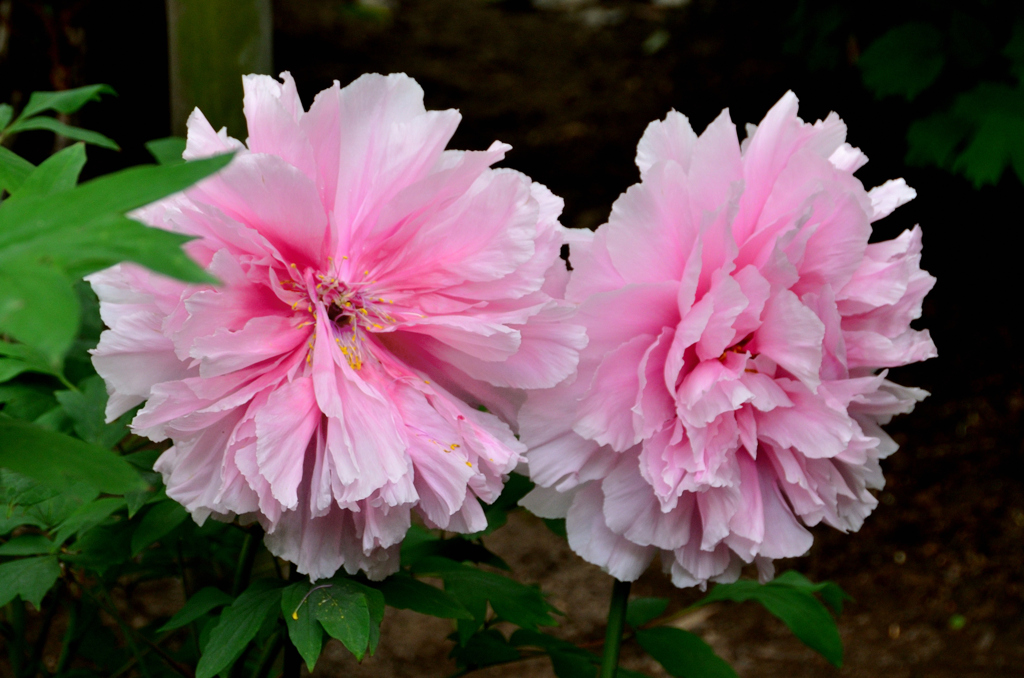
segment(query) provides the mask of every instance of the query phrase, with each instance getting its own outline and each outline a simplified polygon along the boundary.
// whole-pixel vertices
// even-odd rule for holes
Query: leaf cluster
[[[931,21],[914,21],[895,26],[873,41],[864,51],[858,62],[864,85],[878,97],[899,96],[909,102],[924,101],[920,116],[910,124],[907,135],[908,149],[906,159],[909,164],[936,166],[964,176],[977,187],[998,182],[1009,167],[1024,183],[1024,11],[1009,18],[1009,38],[999,38],[1002,18],[981,5],[957,8]]]

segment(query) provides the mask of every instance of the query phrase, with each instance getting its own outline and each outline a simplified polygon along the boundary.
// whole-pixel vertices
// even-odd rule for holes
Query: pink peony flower
[[[757,562],[762,578],[772,577],[771,559],[803,555],[813,540],[805,526],[823,522],[844,531],[857,530],[877,502],[869,490],[884,486],[879,462],[898,447],[879,427],[897,413],[909,412],[927,393],[890,382],[884,369],[936,356],[929,334],[909,328],[935,279],[920,269],[921,233],[917,227],[890,241],[868,244],[872,224],[916,195],[900,178],[867,192],[853,174],[867,159],[845,141],[846,127],[835,114],[810,126],[797,117],[797,97],[788,92],[741,144],[726,110],[698,138],[683,115],[675,112],[648,127],[637,149],[641,180],[620,197],[589,245],[574,245],[567,299],[579,304],[576,320],[587,326],[589,344],[581,355],[578,375],[555,388],[532,393],[519,418],[532,478],[539,485],[522,503],[544,517],[566,516],[570,546],[579,554],[624,581],[638,578],[657,552],[677,587],[735,580],[743,563]]]
[[[493,502],[524,449],[506,422],[519,404],[510,388],[550,388],[573,372],[585,338],[582,328],[556,322],[566,313],[560,296],[568,275],[558,254],[566,231],[557,221],[562,201],[517,171],[490,168],[510,147],[497,142],[484,152],[444,151],[461,117],[456,111],[425,111],[422,89],[406,75],[365,75],[343,89],[336,83],[304,111],[290,75],[280,83],[266,76],[244,77],[247,147],[212,128],[197,109],[190,118],[186,159],[235,150],[238,155],[225,170],[184,193],[145,208],[138,216],[153,226],[196,236],[186,250],[224,285],[188,285],[155,275],[134,265],[120,265],[90,277],[108,327],[92,357],[109,390],[108,419],[147,401],[132,423],[135,433],[174,444],[156,462],[170,495],[196,518],[259,520],[269,549],[315,579],[332,575],[341,566],[379,579],[398,568],[397,550],[415,509],[430,526],[461,532],[475,532],[487,526],[479,501]]]

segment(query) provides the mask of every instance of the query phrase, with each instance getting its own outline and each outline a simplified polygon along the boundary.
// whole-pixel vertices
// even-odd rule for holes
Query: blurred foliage
[[[963,176],[976,187],[998,183],[1009,168],[1024,183],[1024,3],[989,0],[971,3],[939,2],[910,2],[897,5],[874,3],[811,2],[802,0],[792,18],[786,50],[801,57],[811,71],[827,72],[841,67],[844,62],[857,64],[864,86],[878,98],[900,97],[908,108],[911,119],[908,129],[906,163],[919,166],[935,166]]]

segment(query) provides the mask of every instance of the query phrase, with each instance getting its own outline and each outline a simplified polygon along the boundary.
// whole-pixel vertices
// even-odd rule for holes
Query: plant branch
[[[62,580],[58,580],[58,584],[55,591],[52,592],[51,597],[50,604],[46,607],[41,627],[32,651],[31,657],[27,665],[27,675],[33,676],[37,674],[44,650],[57,609],[59,605],[60,594],[63,589],[63,584]]]
[[[616,579],[613,585],[606,630],[605,643],[600,674],[600,678],[616,678],[621,643],[631,582],[623,582]]]
[[[243,541],[242,548],[236,568],[233,581],[231,595],[236,598],[248,586],[254,561],[258,551],[259,540],[252,530],[247,530]]]
[[[253,678],[267,678],[273,666],[285,643],[286,630],[282,629],[277,632],[261,656],[256,670],[253,674]]]

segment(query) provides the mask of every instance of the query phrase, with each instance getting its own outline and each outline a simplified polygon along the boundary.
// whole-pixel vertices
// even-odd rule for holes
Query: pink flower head
[[[518,404],[502,389],[551,387],[572,373],[585,338],[582,328],[553,322],[566,313],[558,297],[568,275],[558,253],[566,232],[557,220],[563,203],[546,189],[513,170],[489,169],[510,147],[497,142],[483,152],[444,151],[461,117],[456,111],[425,111],[421,87],[405,75],[365,75],[346,87],[326,89],[305,112],[288,73],[281,83],[267,76],[244,77],[247,146],[213,129],[197,109],[190,118],[186,159],[235,150],[238,155],[226,169],[184,193],[145,208],[138,216],[154,226],[194,236],[186,251],[224,284],[190,285],[160,277],[133,265],[120,265],[90,277],[108,327],[92,357],[109,390],[108,419],[147,401],[131,425],[138,434],[174,443],[156,462],[170,496],[184,505],[200,523],[207,518],[257,520],[265,527],[268,548],[314,578],[330,576],[341,566],[379,579],[398,568],[397,551],[415,509],[429,525],[459,532],[475,532],[487,526],[479,501],[493,502],[524,449],[505,422]]]
[[[648,127],[637,149],[641,180],[620,197],[590,244],[572,247],[573,272],[565,297],[579,304],[576,320],[587,327],[589,344],[581,354],[578,375],[555,388],[533,393],[519,417],[532,477],[539,486],[523,503],[543,517],[566,516],[570,544],[577,553],[624,581],[638,578],[657,552],[677,587],[736,579],[743,563],[756,562],[763,578],[772,577],[771,559],[805,554],[813,538],[804,526],[823,522],[841,530],[857,530],[877,502],[869,491],[884,485],[878,462],[898,447],[879,427],[897,413],[909,412],[927,393],[888,382],[885,369],[936,356],[929,334],[909,328],[935,278],[920,270],[921,232],[917,227],[890,241],[868,244],[872,224],[916,195],[900,178],[867,192],[853,174],[867,159],[845,141],[846,127],[834,113],[811,126],[797,117],[797,97],[788,92],[741,144],[726,110],[698,138],[683,115],[675,112]]]

